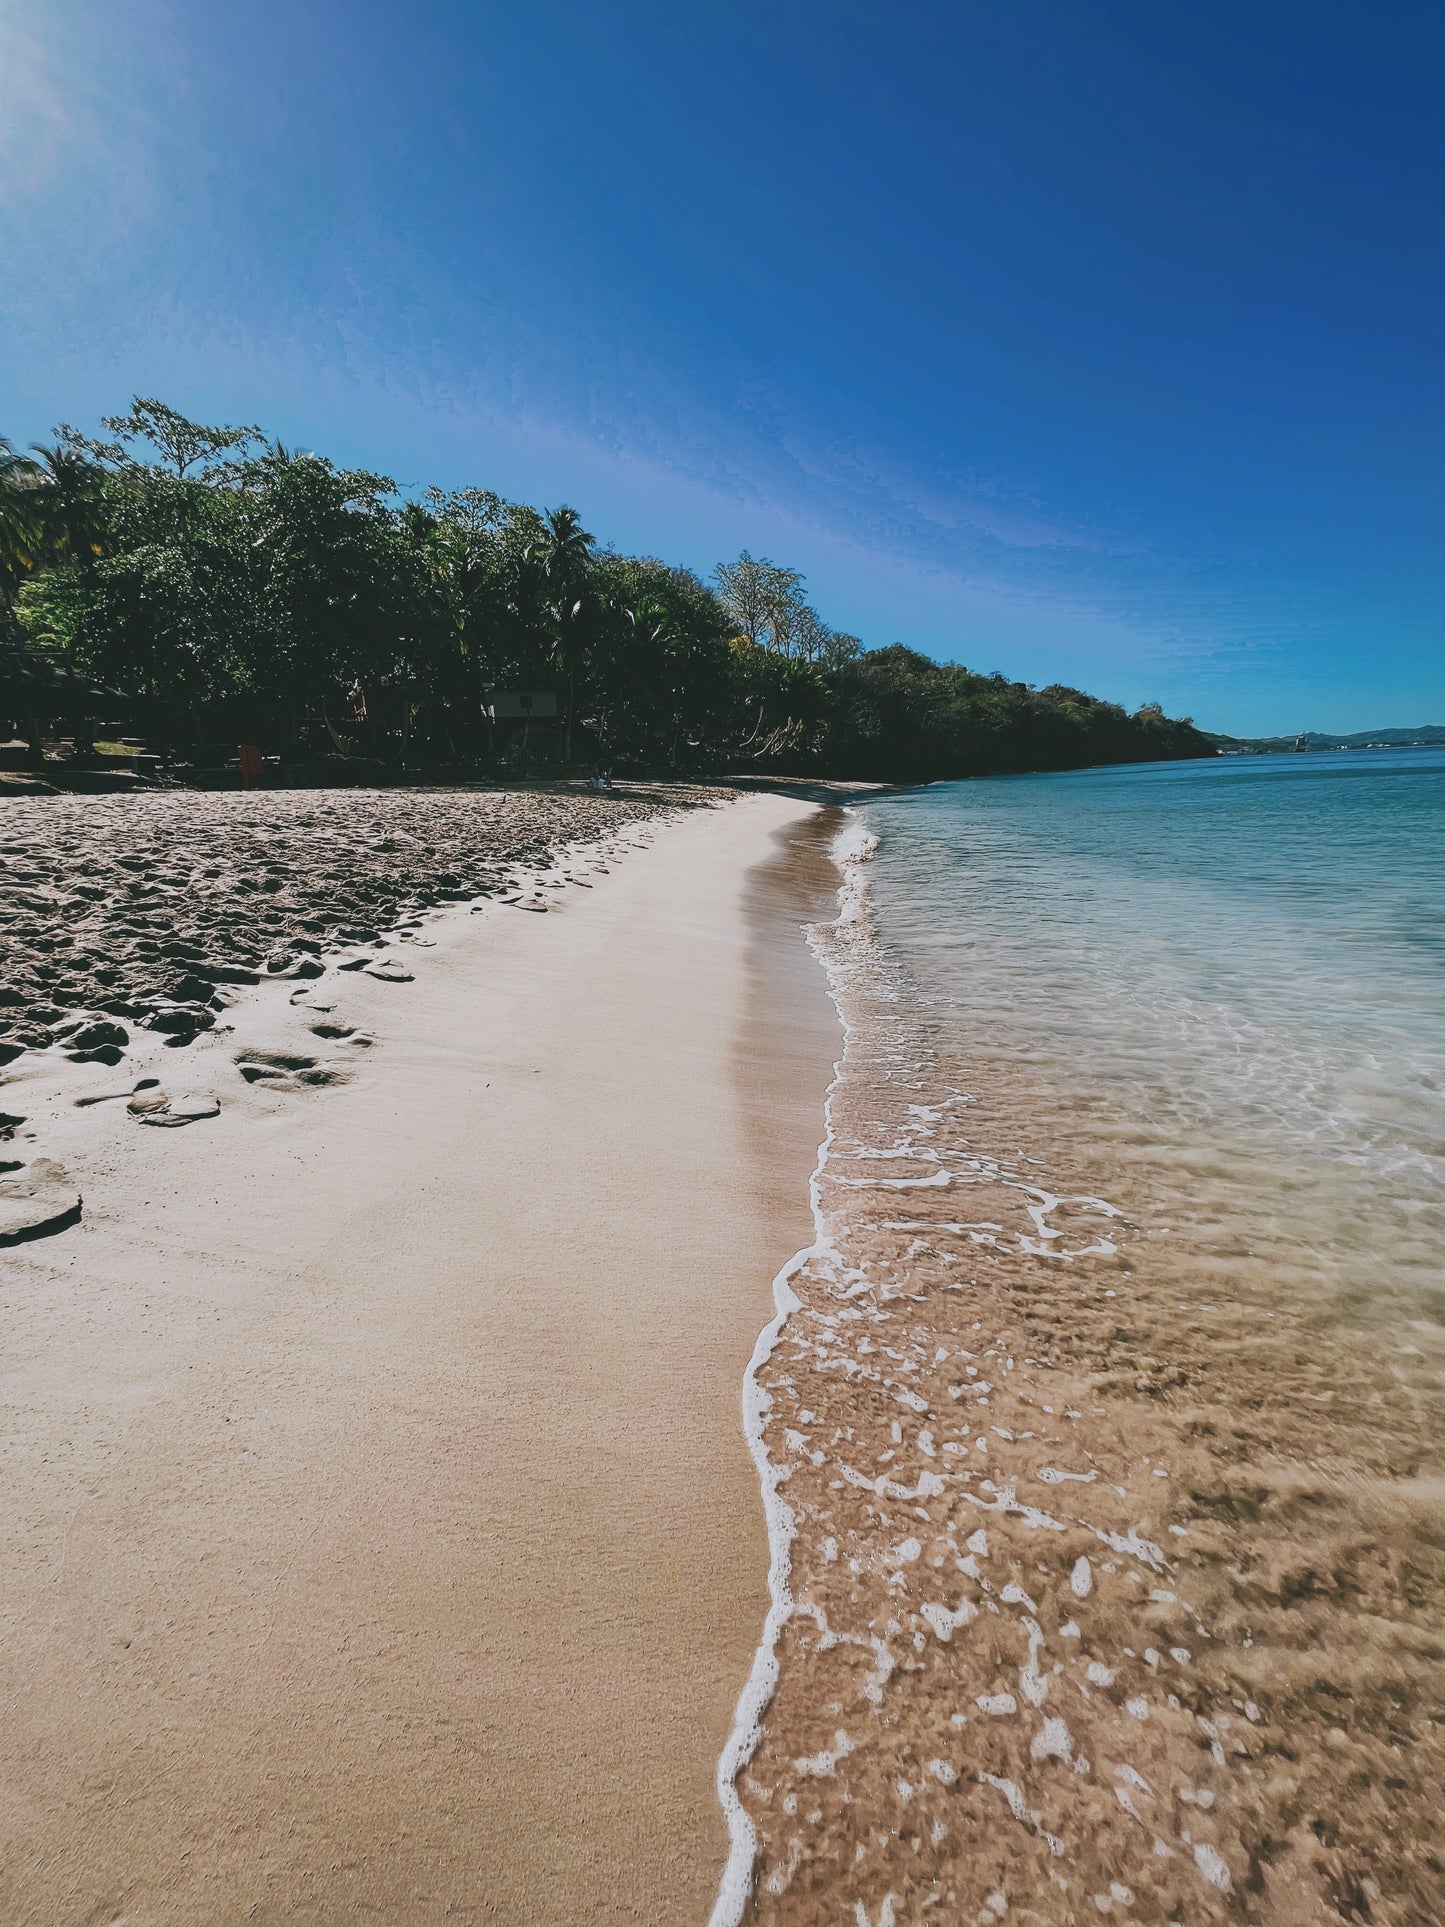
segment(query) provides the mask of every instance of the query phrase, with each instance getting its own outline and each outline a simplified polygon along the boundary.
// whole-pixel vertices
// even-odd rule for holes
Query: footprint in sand
[[[326,1041],[343,1042],[351,1048],[364,1049],[372,1047],[375,1041],[373,1037],[348,1025],[324,1022],[310,1026],[312,1033]]]
[[[345,1082],[351,1075],[349,1068],[335,1063],[325,1064],[312,1057],[293,1052],[251,1049],[241,1053],[236,1060],[241,1075],[248,1083],[263,1084],[270,1089],[294,1091]]]
[[[141,1124],[173,1128],[218,1115],[220,1107],[219,1100],[213,1096],[202,1094],[184,1094],[174,1097],[157,1085],[137,1090],[129,1098],[127,1109]]]
[[[55,1160],[41,1158],[20,1169],[19,1174],[0,1179],[0,1246],[9,1246],[56,1233],[79,1221],[82,1209],[81,1197],[71,1184],[63,1166]]]
[[[130,1043],[129,1035],[124,1026],[113,1022],[81,1020],[63,1028],[56,1036],[62,1041],[70,1061],[80,1063],[98,1062],[112,1068],[120,1062],[125,1048]]]

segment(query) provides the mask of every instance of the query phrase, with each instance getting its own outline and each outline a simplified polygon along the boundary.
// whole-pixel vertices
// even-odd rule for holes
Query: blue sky
[[[805,570],[816,606],[835,626],[1040,683],[1058,679],[1235,732],[1445,721],[1445,616],[1442,611],[1445,15],[1437,5],[1043,4],[597,4],[504,7],[479,0],[0,0],[0,431],[23,443],[155,393],[201,419],[256,420],[281,439],[392,473],[404,487],[478,483],[530,501],[574,503],[601,539],[707,570],[742,546]]]

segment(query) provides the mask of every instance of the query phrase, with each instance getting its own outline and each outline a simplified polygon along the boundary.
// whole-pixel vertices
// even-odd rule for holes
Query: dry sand
[[[304,1921],[693,1922],[704,1919],[727,1848],[713,1774],[766,1606],[763,1512],[739,1422],[740,1382],[780,1263],[812,1234],[806,1202],[837,1024],[797,926],[830,900],[818,810],[759,797],[624,835],[645,845],[575,873],[545,919],[499,905],[441,916],[405,954],[406,983],[352,971],[250,989],[183,1054],[149,1038],[162,1089],[220,1098],[220,1113],[179,1130],[147,1130],[123,1102],[76,1103],[130,1087],[135,1071],[29,1054],[11,1066],[1,1103],[27,1117],[16,1150],[60,1157],[86,1200],[80,1225],[3,1253],[5,1471],[0,1916],[9,1927]]]
[[[550,791],[465,789],[211,793],[168,791],[140,795],[10,800],[0,810],[0,1067],[29,1051],[53,1049],[116,1064],[131,1043],[151,1033],[184,1048],[215,1022],[216,988],[319,971],[315,957],[334,944],[372,945],[412,915],[439,903],[502,894],[568,842],[593,847],[635,824],[718,799],[724,792],[686,785],[659,787],[630,783],[603,797],[564,786]]]

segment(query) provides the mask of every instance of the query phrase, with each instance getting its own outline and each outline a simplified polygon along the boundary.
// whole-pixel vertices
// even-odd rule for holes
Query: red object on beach
[[[258,783],[262,772],[262,752],[258,746],[251,744],[240,744],[237,749],[243,790],[249,790]]]

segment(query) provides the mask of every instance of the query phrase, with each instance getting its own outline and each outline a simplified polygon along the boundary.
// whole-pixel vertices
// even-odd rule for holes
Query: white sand
[[[690,1922],[704,1919],[727,1847],[712,1776],[767,1605],[764,1519],[738,1416],[741,1378],[780,1263],[812,1234],[806,1199],[837,1028],[797,922],[820,907],[821,857],[810,853],[761,872],[778,835],[808,838],[812,807],[762,796],[670,826],[544,918],[501,906],[434,924],[435,948],[404,951],[412,984],[329,974],[315,994],[379,1041],[344,1088],[283,1093],[242,1084],[231,1061],[250,1025],[299,1022],[273,986],[236,1006],[237,1032],[192,1046],[175,1088],[221,1093],[222,1114],[175,1131],[142,1128],[117,1104],[53,1113],[46,1127],[87,1200],[80,1227],[0,1255],[5,1436],[0,1755],[0,1918],[10,1927],[303,1921]],[[86,1065],[86,1089],[123,1088],[128,1077]]]

